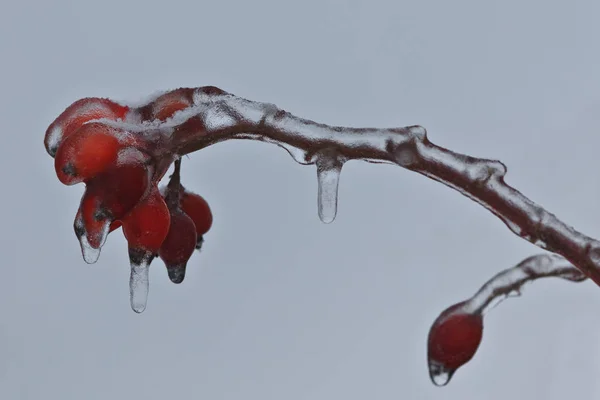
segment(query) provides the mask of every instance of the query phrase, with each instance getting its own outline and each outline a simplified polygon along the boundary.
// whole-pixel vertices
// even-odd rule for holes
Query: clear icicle
[[[182,264],[176,265],[171,265],[167,266],[167,270],[169,278],[173,283],[178,284],[182,283],[185,278],[186,270],[186,263]]]
[[[101,252],[101,248],[95,248],[90,245],[86,234],[83,234],[79,239],[81,249],[83,258],[86,263],[91,264],[96,263],[99,258]]]
[[[151,262],[154,257],[152,253],[143,252],[141,253],[130,248],[130,264],[131,268],[130,281],[130,302],[132,310],[138,313],[142,313],[146,308],[149,289],[149,267]]]
[[[434,385],[439,386],[444,386],[448,384],[456,370],[451,370],[446,368],[441,364],[434,362],[430,362],[428,365],[430,378]]]
[[[74,230],[77,238],[80,244],[82,255],[86,263],[91,264],[96,263],[99,258],[102,246],[105,242],[110,230],[110,222],[107,222],[103,228],[101,234],[100,243],[100,247],[96,248],[91,245],[88,239],[88,234],[84,226],[82,216],[80,212],[78,212],[74,224]]]
[[[322,222],[326,223],[330,223],[334,221],[337,213],[337,205],[339,181],[343,163],[343,159],[330,155],[323,155],[317,159],[316,163],[317,167],[318,189],[318,214]]]

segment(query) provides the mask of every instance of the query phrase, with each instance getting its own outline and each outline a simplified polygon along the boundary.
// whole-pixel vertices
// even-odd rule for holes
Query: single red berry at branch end
[[[483,331],[483,316],[479,313],[465,313],[460,310],[464,303],[459,303],[442,312],[430,329],[428,340],[428,361],[430,376],[433,382],[437,385],[442,386],[448,383],[456,370],[471,360],[475,354],[481,342]]]
[[[160,248],[158,255],[164,263],[167,269],[170,278],[173,283],[181,283],[185,276],[185,272],[188,261],[194,252],[197,241],[196,229],[191,218],[179,209],[170,209],[170,225],[168,234]]]

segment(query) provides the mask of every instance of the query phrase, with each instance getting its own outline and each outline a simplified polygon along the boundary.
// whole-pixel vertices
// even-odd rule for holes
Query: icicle
[[[142,313],[146,307],[149,290],[149,267],[154,255],[147,252],[141,252],[134,249],[130,249],[129,252],[131,270],[130,281],[130,302],[132,310],[138,313]]]
[[[447,385],[450,381],[456,370],[449,369],[445,368],[442,364],[430,360],[428,364],[430,378],[434,385],[439,386],[443,386]]]
[[[101,248],[104,244],[110,231],[110,221],[106,222],[101,231],[99,240],[100,246],[97,248],[91,245],[88,239],[88,235],[83,223],[82,217],[80,212],[77,213],[74,225],[75,234],[79,241],[83,258],[86,263],[91,264],[96,263],[100,256]]]
[[[316,158],[318,185],[318,214],[322,222],[327,223],[333,222],[337,213],[337,204],[339,180],[344,161],[344,159],[331,152],[323,152]]]
[[[95,248],[90,245],[87,238],[87,234],[83,234],[79,239],[81,249],[83,258],[86,263],[91,264],[96,263],[99,258],[101,252],[100,248]]]
[[[173,283],[178,284],[182,283],[185,277],[186,271],[186,263],[182,264],[176,265],[171,265],[167,266],[167,270],[169,278]]]

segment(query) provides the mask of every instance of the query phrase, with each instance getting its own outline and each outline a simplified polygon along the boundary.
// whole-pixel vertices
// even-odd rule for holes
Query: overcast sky
[[[244,141],[223,143],[193,154],[183,164],[183,183],[209,200],[215,219],[202,252],[192,257],[184,284],[173,285],[159,261],[152,265],[148,309],[139,316],[129,309],[127,249],[121,231],[111,234],[96,266],[84,264],[71,226],[84,186],[65,187],[55,177],[53,162],[42,147],[46,126],[69,104],[84,96],[104,96],[119,100],[137,100],[157,90],[213,85],[245,98],[274,103],[299,116],[334,125],[387,127],[420,124],[427,128],[432,142],[471,155],[502,160],[508,167],[507,182],[582,232],[600,239],[600,160],[597,155],[600,144],[600,2],[596,1],[333,1],[329,0],[277,1],[37,1],[3,2],[0,6],[0,113],[2,194],[0,309],[0,399],[90,400],[127,399],[303,400],[430,399],[591,399],[600,397],[600,290],[595,284],[545,280],[527,287],[522,298],[508,300],[486,316],[483,342],[474,360],[459,370],[448,387],[433,387],[426,371],[426,336],[440,310],[471,295],[492,275],[541,250],[513,235],[497,218],[477,204],[441,184],[395,166],[350,162],[342,171],[338,217],[332,225],[321,224],[316,213],[316,167],[297,165],[286,152],[272,145]]]

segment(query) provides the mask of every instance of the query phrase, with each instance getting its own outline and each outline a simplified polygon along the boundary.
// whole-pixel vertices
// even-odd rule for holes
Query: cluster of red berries
[[[133,108],[100,98],[86,98],[73,103],[49,126],[44,141],[47,152],[55,159],[55,170],[60,181],[66,185],[84,182],[86,186],[74,223],[74,229],[81,246],[84,259],[89,263],[95,262],[109,233],[121,227],[127,241],[133,282],[137,279],[134,272],[148,267],[154,258],[159,257],[165,264],[170,280],[178,284],[184,280],[187,263],[194,251],[202,246],[203,237],[212,226],[212,214],[209,206],[203,197],[186,190],[180,183],[181,158],[168,149],[168,131],[147,129],[155,122],[160,126],[176,114],[193,106],[194,89],[182,88],[163,94],[144,106]],[[473,357],[481,341],[483,329],[483,317],[478,311],[466,312],[464,301],[443,311],[431,328],[428,341],[428,358],[430,375],[435,384],[442,385],[448,383],[455,371]],[[158,184],[174,161],[175,169],[167,185],[159,191]],[[132,294],[132,307],[139,313],[145,308],[145,299],[139,304]],[[212,93],[221,92],[214,87],[202,88]]]
[[[73,225],[80,242],[85,261],[95,263],[108,234],[121,226],[128,244],[131,266],[149,265],[153,258],[160,257],[167,269],[171,280],[176,283],[183,282],[186,265],[195,249],[200,249],[204,236],[212,226],[212,212],[204,198],[185,189],[180,182],[180,157],[167,151],[168,137],[158,131],[150,133],[143,129],[144,123],[153,122],[159,124],[173,117],[175,113],[193,105],[193,89],[178,89],[162,95],[144,106],[133,108],[102,98],[84,98],[70,105],[47,129],[44,142],[47,151],[55,160],[55,170],[60,181],[67,186],[82,182],[87,186]],[[175,171],[166,187],[159,191],[158,184],[174,160]]]

